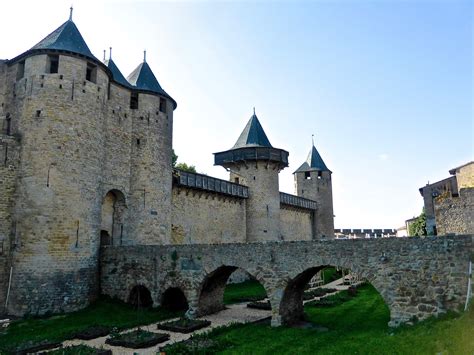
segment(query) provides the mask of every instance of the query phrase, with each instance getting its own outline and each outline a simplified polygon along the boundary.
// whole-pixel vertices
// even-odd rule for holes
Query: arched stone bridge
[[[255,277],[265,288],[272,305],[272,325],[290,324],[303,316],[302,297],[305,285],[315,273],[325,266],[330,265],[347,268],[369,280],[382,296],[390,310],[391,319],[389,325],[394,326],[416,319],[422,319],[451,310],[458,310],[464,305],[467,296],[469,263],[474,256],[474,236],[450,236],[448,237],[369,239],[255,243],[239,244],[160,246],[106,246],[101,253],[101,293],[127,301],[134,286],[141,285],[149,289],[155,306],[160,304],[163,293],[170,288],[180,288],[185,294],[193,314],[202,315],[209,314],[223,309],[223,294],[228,276],[238,268],[242,268]]]

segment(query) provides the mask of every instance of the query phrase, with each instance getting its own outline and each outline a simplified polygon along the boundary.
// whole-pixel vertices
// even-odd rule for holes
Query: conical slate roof
[[[92,54],[78,29],[72,20],[68,20],[29,50],[29,51],[49,49],[50,50],[60,50],[72,52],[78,54],[80,54],[92,59],[97,60]]]
[[[323,160],[313,144],[312,148],[308,155],[307,160],[294,172],[296,173],[300,172],[319,171],[330,171],[325,164]]]
[[[163,90],[148,64],[144,61],[127,77],[127,81],[133,86],[137,89],[152,92],[166,97],[172,100],[176,109],[176,103],[174,99]]]
[[[248,122],[232,149],[247,147],[254,147],[258,146],[267,147],[272,147],[255,113],[254,113]]]
[[[112,59],[110,58],[111,59],[105,61],[104,63],[110,70],[112,74],[113,80],[127,87],[131,87],[130,83],[128,82],[125,78]]]

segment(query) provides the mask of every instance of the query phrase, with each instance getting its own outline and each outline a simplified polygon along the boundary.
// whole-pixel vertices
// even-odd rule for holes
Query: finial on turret
[[[312,146],[314,146],[314,134],[312,134]]]
[[[70,11],[69,21],[72,21],[73,7],[71,4]]]
[[[113,59],[112,58],[112,47],[109,47],[109,60]]]
[[[106,57],[106,51],[104,48],[103,53],[103,60],[105,63]]]
[[[144,50],[144,55],[143,62],[146,62],[146,50]]]
[[[256,115],[255,111],[255,107],[253,107],[253,114]]]

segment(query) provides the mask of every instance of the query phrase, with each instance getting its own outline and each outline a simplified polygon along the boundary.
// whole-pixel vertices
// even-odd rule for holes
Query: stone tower
[[[279,172],[288,165],[288,151],[272,147],[257,117],[254,112],[232,149],[223,152],[215,153],[215,165],[220,165],[229,170],[230,174],[230,181],[249,186],[249,197],[246,209],[247,228],[246,235],[249,242],[271,241],[280,240],[280,205],[279,182]]]
[[[318,205],[315,217],[314,226],[315,231],[314,235],[318,238],[326,238],[334,236],[334,220],[333,209],[332,186],[331,177],[332,173],[327,167],[317,150],[313,144],[306,161],[294,172],[295,190],[295,195],[316,201]]]
[[[0,61],[0,145],[3,165],[0,169],[0,181],[6,181],[0,188],[0,242],[4,247],[0,259],[0,300],[8,313],[17,315],[76,310],[85,306],[99,294],[99,250],[103,240],[108,244],[165,244],[170,242],[171,220],[171,164],[173,111],[177,104],[162,88],[145,60],[126,80],[111,59],[104,64],[92,54],[74,22],[70,19],[29,50],[8,61]],[[10,290],[7,303],[5,294],[6,289]]]

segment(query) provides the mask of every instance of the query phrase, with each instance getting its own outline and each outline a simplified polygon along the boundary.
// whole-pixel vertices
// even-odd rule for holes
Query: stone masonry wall
[[[189,315],[205,314],[212,310],[222,309],[222,294],[212,290],[222,290],[229,274],[236,268],[244,269],[257,279],[265,288],[272,304],[272,325],[290,323],[302,317],[302,298],[305,283],[296,282],[304,278],[308,279],[326,264],[347,268],[367,279],[380,293],[390,310],[391,326],[435,316],[450,310],[457,310],[464,305],[468,282],[468,265],[474,254],[474,235],[452,237],[398,238],[281,242],[224,244],[211,245],[105,247],[101,259],[101,283],[102,293],[127,301],[131,290],[137,283],[150,289],[155,306],[160,303],[163,292],[170,287],[178,287],[182,289],[190,305]]]
[[[334,215],[333,208],[332,185],[332,177],[330,172],[326,171],[320,172],[311,170],[309,178],[305,178],[305,173],[294,173],[295,183],[295,195],[307,198],[317,202],[319,207],[316,212],[315,221],[315,233],[317,238],[329,238],[334,237]]]
[[[474,234],[474,188],[462,188],[459,192],[459,196],[455,197],[448,195],[442,195],[435,199],[435,210],[437,230],[439,234]]]
[[[105,68],[98,64],[95,82],[85,80],[87,61],[72,55],[60,55],[58,73],[47,73],[47,54],[29,56],[25,59],[24,76],[19,75],[19,63],[0,63],[0,73],[6,73],[0,88],[2,108],[0,112],[3,125],[7,113],[11,119],[11,134],[19,143],[21,162],[16,172],[15,204],[12,208],[16,231],[14,238],[15,248],[10,257],[13,268],[12,285],[8,313],[19,315],[76,310],[85,306],[98,295],[98,267],[102,203],[109,190],[123,197],[123,219],[118,227],[124,228],[119,243],[128,244],[152,244],[169,243],[171,226],[171,187],[172,103],[167,99],[167,113],[159,112],[159,96],[139,92],[139,110],[130,110],[130,89],[110,82]],[[3,285],[5,265],[0,255],[0,300],[5,290]]]
[[[289,206],[281,205],[280,216],[280,224],[281,240],[287,241],[296,240],[312,240],[313,228],[313,211],[311,210],[300,209]]]
[[[225,243],[242,243],[246,241],[246,200],[239,198],[221,195],[216,193],[201,191],[180,187],[173,187],[172,200],[172,223],[171,244],[202,244]]]
[[[246,164],[236,165],[232,168],[230,175],[230,181],[235,182],[236,177],[240,183],[249,187],[249,197],[247,201],[246,211],[247,229],[247,240],[252,242],[261,241],[273,241],[280,240],[280,205],[279,184],[278,177],[279,169],[277,165],[273,163],[261,161],[257,161]]]

